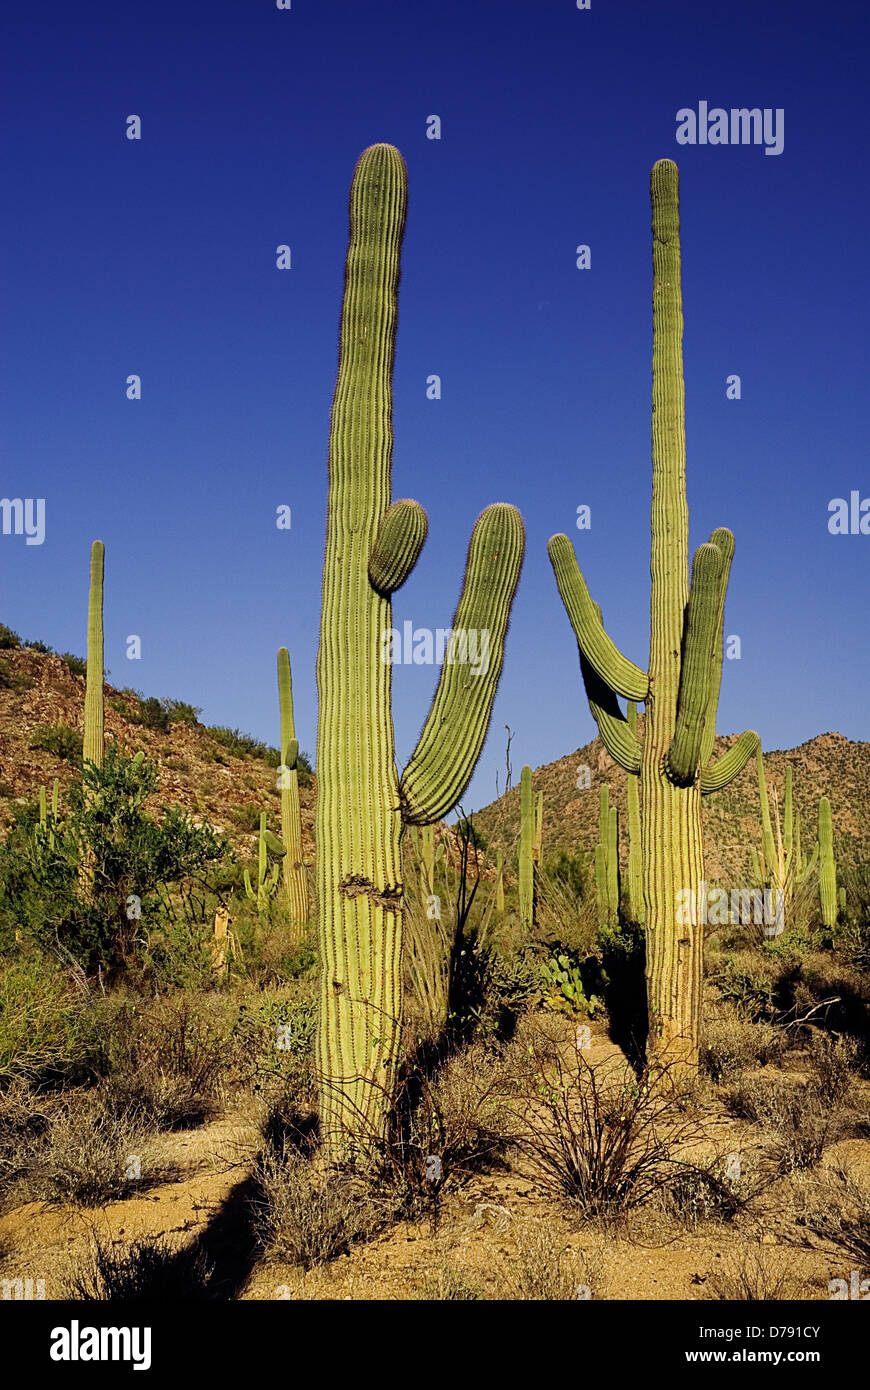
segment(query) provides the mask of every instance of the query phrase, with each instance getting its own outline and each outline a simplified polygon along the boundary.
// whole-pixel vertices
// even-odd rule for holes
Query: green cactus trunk
[[[643,926],[645,920],[643,885],[642,823],[641,818],[639,776],[628,773],[626,781],[629,844],[627,870],[627,908],[630,921]],[[628,720],[631,731],[637,736],[637,702],[628,702]]]
[[[532,931],[534,920],[534,865],[535,809],[532,785],[532,771],[530,766],[524,765],[521,774],[521,790],[520,839],[518,857],[518,880],[520,919],[522,927],[528,931]]]
[[[705,891],[700,796],[726,786],[758,748],[758,735],[748,730],[716,764],[711,763],[722,663],[725,595],[734,542],[730,532],[720,527],[696,550],[689,578],[686,486],[678,172],[672,160],[661,160],[653,167],[650,183],[653,249],[652,455],[650,650],[648,671],[641,670],[619,653],[602,625],[600,608],[591,598],[567,536],[552,537],[549,550],[557,582],[580,647],[581,667],[589,704],[608,752],[632,777],[639,774],[644,902],[647,940],[648,1052],[665,1060],[676,1073],[697,1068],[700,1045],[703,937],[701,893]],[[619,707],[618,696],[647,704],[643,744]]]
[[[104,755],[104,718],[103,685],[104,660],[103,613],[104,546],[102,541],[95,541],[91,547],[87,643],[86,687],[84,717],[83,758],[101,768]]]
[[[391,699],[392,616],[390,596],[409,575],[426,535],[425,512],[406,498],[391,505],[392,383],[400,254],[407,202],[405,163],[392,145],[375,145],[363,153],[355,169],[350,200],[350,229],[341,320],[339,366],[331,417],[327,524],[317,676],[319,696],[316,839],[321,979],[316,1059],[319,1076],[321,1135],[328,1154],[338,1157],[381,1136],[392,1097],[402,1025],[403,884],[401,858],[403,824],[429,825],[443,818],[466,789],[483,745],[502,664],[505,632],[522,561],[524,542],[523,522],[514,508],[496,503],[477,520],[470,543],[463,589],[453,623],[454,634],[487,632],[489,661],[470,676],[459,637],[450,641],[430,713],[401,781],[395,767]]]
[[[496,858],[495,910],[499,915],[503,915],[505,911],[504,878],[503,863],[503,851],[498,850]]]
[[[293,713],[291,669],[288,648],[281,647],[277,659],[280,714],[280,758],[279,781],[281,796],[281,818],[282,840],[285,852],[282,874],[285,904],[293,936],[298,941],[303,940],[309,917],[308,888],[303,856],[301,814],[298,779],[298,742],[296,738]]]
[[[819,867],[819,894],[823,926],[830,929],[836,925],[837,917],[837,882],[836,863],[834,855],[831,807],[828,797],[822,797],[819,802],[818,813]]]

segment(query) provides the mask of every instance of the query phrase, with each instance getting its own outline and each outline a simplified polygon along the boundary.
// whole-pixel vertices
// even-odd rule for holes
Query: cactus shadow
[[[602,956],[602,968],[599,986],[603,994],[608,1016],[608,1034],[611,1040],[623,1050],[634,1069],[639,1070],[644,1067],[648,1029],[645,946],[644,934],[640,928],[625,923],[618,936],[604,946]]]

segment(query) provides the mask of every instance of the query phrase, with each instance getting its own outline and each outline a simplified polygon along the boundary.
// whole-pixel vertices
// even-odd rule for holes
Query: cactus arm
[[[637,773],[641,764],[641,747],[636,735],[631,730],[621,710],[615,693],[602,679],[586,659],[578,643],[581,672],[591,713],[596,721],[602,741],[615,762],[627,771]]]
[[[762,751],[760,745],[756,751],[757,774],[762,821],[763,847],[764,859],[770,870],[776,861],[776,857]]]
[[[711,692],[711,662],[715,641],[715,627],[718,614],[722,556],[716,545],[705,543],[696,550],[693,560],[690,591],[686,612],[675,729],[665,761],[667,775],[676,787],[689,787],[695,782],[700,766]]]
[[[786,854],[791,855],[794,844],[794,817],[793,794],[793,769],[789,763],[786,770],[784,817],[785,822],[784,829],[784,842]]]
[[[88,619],[86,685],[84,717],[83,759],[102,767],[104,752],[104,723],[103,682],[104,660],[103,625],[104,543],[98,540],[93,542],[91,550]]]
[[[539,864],[541,860],[543,837],[543,792],[539,791],[536,798],[535,829],[533,849],[533,858],[535,864]]]
[[[524,555],[525,538],[522,518],[513,506],[494,503],[478,517],[470,541],[463,588],[454,619],[438,685],[426,722],[399,784],[403,820],[408,824],[424,824],[441,820],[461,797],[470,780],[484,744],[503,661],[505,635]]]
[[[592,600],[569,538],[563,534],[556,534],[548,542],[548,552],[560,594],[582,653],[603,682],[616,694],[637,701],[645,701],[649,688],[648,675],[620,653],[604,628],[599,607]]]
[[[819,857],[819,844],[817,840],[814,846],[810,859],[796,876],[796,881],[800,887],[809,880],[818,863]]]
[[[735,545],[733,533],[725,527],[715,528],[709,539],[711,543],[716,545],[722,558],[722,565],[720,575],[717,613],[710,679],[710,688],[701,757],[701,766],[705,767],[711,758],[715,740],[715,733],[722,674],[724,647],[724,618],[727,589]]]
[[[837,912],[837,896],[836,865],[834,856],[831,806],[828,797],[822,797],[819,802],[818,815],[819,871],[819,891],[823,925],[831,929],[836,924]]]
[[[368,564],[368,575],[373,588],[382,595],[389,595],[400,589],[411,573],[423,548],[428,532],[428,521],[425,510],[413,499],[399,499],[391,504],[381,518]]]
[[[750,730],[742,733],[734,744],[715,762],[708,765],[701,774],[700,787],[703,794],[709,794],[723,789],[741,772],[760,746],[760,738],[756,732]]]

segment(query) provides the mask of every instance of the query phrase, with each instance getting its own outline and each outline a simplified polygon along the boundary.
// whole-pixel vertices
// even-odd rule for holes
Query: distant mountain
[[[786,767],[793,767],[794,800],[801,817],[801,834],[804,851],[811,852],[816,839],[818,799],[825,794],[831,799],[836,855],[843,865],[870,860],[870,743],[851,741],[838,733],[824,733],[794,749],[764,753],[769,794],[775,786],[782,810]],[[614,764],[598,737],[577,751],[533,771],[533,789],[544,793],[544,859],[561,850],[593,853],[598,837],[599,787],[610,785],[610,803],[620,810],[620,855],[627,857],[626,773]],[[703,798],[706,872],[710,880],[751,883],[750,845],[759,845],[760,811],[755,758],[728,788]],[[509,793],[475,813],[474,821],[492,849],[512,847],[519,834],[519,775],[515,768],[516,784]],[[718,756],[736,741],[736,735],[717,738],[714,756]],[[584,768],[589,768],[589,789],[578,786]]]

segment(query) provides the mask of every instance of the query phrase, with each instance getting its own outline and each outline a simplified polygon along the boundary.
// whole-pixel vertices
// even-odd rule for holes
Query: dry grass
[[[789,1257],[783,1252],[770,1250],[748,1239],[735,1253],[725,1259],[721,1268],[709,1273],[708,1282],[711,1298],[724,1301],[736,1301],[789,1300],[799,1298],[806,1290],[805,1282],[791,1274],[789,1266]]]

